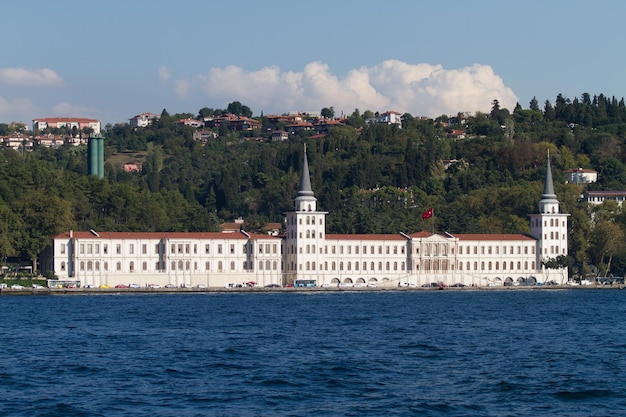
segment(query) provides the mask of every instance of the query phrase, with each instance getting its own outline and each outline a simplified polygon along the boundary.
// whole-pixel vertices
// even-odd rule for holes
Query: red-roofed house
[[[66,127],[71,129],[75,127],[80,130],[87,128],[93,129],[93,134],[99,134],[101,130],[100,121],[95,119],[66,117],[57,117],[55,118],[42,118],[33,120],[33,131],[41,131],[47,128],[59,128]]]

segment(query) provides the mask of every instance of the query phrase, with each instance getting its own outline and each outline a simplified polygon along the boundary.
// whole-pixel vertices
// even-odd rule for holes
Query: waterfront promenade
[[[406,292],[451,291],[543,291],[566,290],[622,290],[625,285],[589,285],[579,286],[561,285],[539,286],[489,286],[447,287],[443,288],[433,287],[315,287],[304,288],[300,287],[281,287],[273,288],[257,287],[211,288],[51,288],[35,289],[31,288],[17,289],[5,288],[0,290],[0,296],[11,295],[94,295],[117,294],[166,294],[189,293],[258,293],[269,292],[274,293],[315,292]]]

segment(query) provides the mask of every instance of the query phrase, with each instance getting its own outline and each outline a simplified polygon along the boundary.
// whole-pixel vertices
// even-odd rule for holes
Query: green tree
[[[335,112],[333,107],[332,106],[330,107],[324,107],[321,111],[321,116],[327,119],[334,119],[334,116]]]

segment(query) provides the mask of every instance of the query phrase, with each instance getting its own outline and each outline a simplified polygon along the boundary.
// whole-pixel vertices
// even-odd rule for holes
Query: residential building
[[[149,112],[145,112],[135,116],[129,120],[129,126],[134,128],[141,127],[146,127],[152,124],[153,120],[159,120],[160,116]]]
[[[585,184],[597,182],[598,175],[597,171],[589,169],[578,168],[574,169],[570,169],[565,171],[567,182],[575,184]]]
[[[47,128],[57,129],[65,127],[72,129],[75,127],[80,130],[87,128],[92,129],[94,134],[100,134],[101,130],[101,125],[100,120],[84,118],[62,117],[55,118],[49,118],[33,119],[33,132],[42,131]]]
[[[626,191],[593,191],[585,190],[583,194],[583,201],[590,204],[595,205],[601,204],[606,201],[615,201],[621,207],[623,203],[626,199]]]

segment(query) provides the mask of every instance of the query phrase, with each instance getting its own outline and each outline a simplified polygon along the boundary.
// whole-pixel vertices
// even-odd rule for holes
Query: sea
[[[626,291],[565,289],[561,290],[445,291],[323,291],[143,294],[0,296],[0,416],[482,416],[626,416]]]

